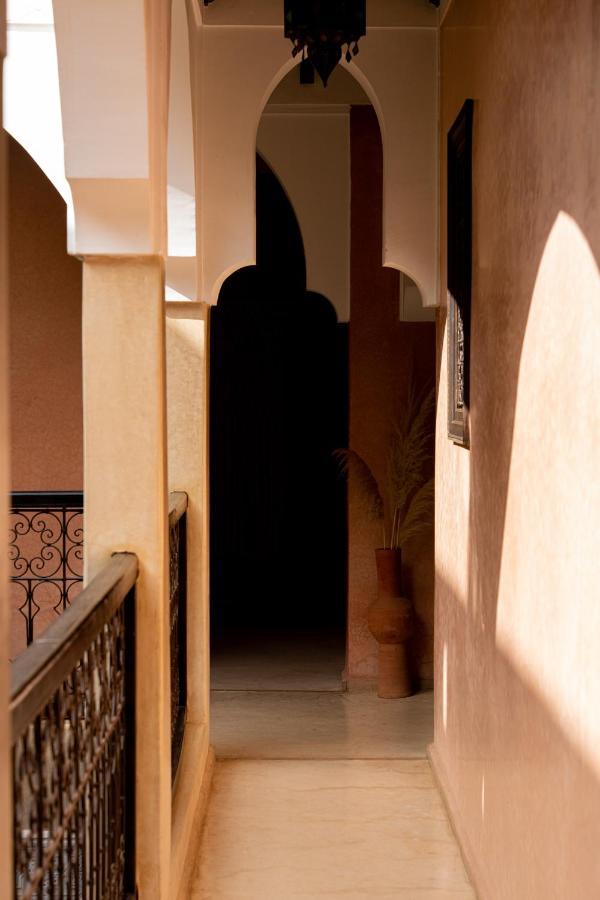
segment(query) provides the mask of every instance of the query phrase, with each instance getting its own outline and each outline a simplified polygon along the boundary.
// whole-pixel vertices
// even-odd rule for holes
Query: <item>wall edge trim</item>
[[[199,301],[185,300],[186,301],[172,300],[165,300],[165,313],[168,318],[187,319],[203,319],[205,310],[209,305]]]
[[[215,753],[213,747],[208,744],[208,730],[206,726],[187,723],[185,739],[189,745],[183,749],[187,752],[186,771],[181,779],[178,772],[173,798],[172,831],[172,847],[170,873],[171,887],[171,900],[187,900],[200,849],[199,839],[201,835],[209,801],[215,764]],[[202,760],[198,766],[198,755]]]
[[[481,866],[470,842],[465,824],[457,812],[458,807],[447,771],[435,744],[433,743],[427,746],[427,755],[436,786],[439,792],[449,819],[450,825],[458,844],[462,859],[470,881],[478,900],[489,900],[493,895],[488,886]]]

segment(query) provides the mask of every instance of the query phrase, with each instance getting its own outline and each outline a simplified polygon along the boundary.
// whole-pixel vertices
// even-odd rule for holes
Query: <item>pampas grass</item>
[[[428,528],[433,520],[434,492],[434,480],[425,478],[426,465],[432,456],[432,442],[434,429],[435,389],[417,392],[413,383],[410,388],[407,402],[403,415],[395,424],[391,436],[388,460],[388,490],[385,502],[377,480],[367,462],[352,449],[340,449],[333,453],[343,474],[352,478],[358,489],[358,494],[367,518],[381,521],[383,527],[384,547],[398,548]],[[391,537],[387,543],[387,533]]]
[[[382,520],[384,516],[384,502],[376,479],[368,465],[360,455],[351,449],[337,449],[333,454],[339,466],[341,472],[346,476],[350,476],[354,479],[359,491],[359,496],[365,513],[370,520]]]
[[[392,546],[400,547],[413,537],[417,536],[429,527],[433,519],[434,501],[434,481],[432,477],[416,491],[409,504],[406,514],[403,519],[399,521],[395,537],[392,542]]]

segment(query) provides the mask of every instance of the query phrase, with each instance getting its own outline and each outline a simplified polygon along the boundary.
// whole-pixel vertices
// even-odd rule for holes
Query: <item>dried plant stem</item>
[[[394,512],[392,524],[392,531],[390,545],[390,549],[396,546],[395,542],[398,525],[399,511],[398,507],[395,507]]]
[[[404,414],[395,426],[391,442],[388,462],[389,494],[385,504],[378,483],[371,469],[362,457],[352,449],[339,449],[334,452],[334,456],[343,474],[350,478],[354,487],[353,495],[368,519],[382,521],[383,548],[397,549],[429,527],[433,518],[434,490],[433,478],[426,482],[427,461],[431,459],[434,428],[435,390],[430,388],[417,393],[413,384],[410,389]],[[389,544],[387,540],[387,524],[390,525]]]

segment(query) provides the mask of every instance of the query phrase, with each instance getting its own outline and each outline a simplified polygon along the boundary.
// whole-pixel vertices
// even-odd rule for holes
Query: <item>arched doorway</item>
[[[347,326],[339,323],[329,299],[306,290],[306,268],[302,235],[288,197],[270,167],[257,156],[257,266],[235,272],[224,284],[211,320],[211,612],[213,688],[341,688],[346,626],[346,488],[339,478],[331,452],[348,441]]]

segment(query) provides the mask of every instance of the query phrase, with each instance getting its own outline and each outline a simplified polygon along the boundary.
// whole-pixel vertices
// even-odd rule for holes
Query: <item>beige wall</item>
[[[12,137],[7,137],[9,154],[9,243],[10,353],[10,372],[12,443],[12,490],[81,490],[83,486],[81,336],[81,263],[66,254],[66,206],[60,195],[25,150]]]
[[[136,585],[136,851],[137,882],[141,900],[167,900],[171,892],[171,793],[169,553],[168,514],[164,289],[164,260],[160,257],[87,257],[83,267],[83,325],[85,494],[85,579],[87,583],[100,572],[114,551],[133,551],[138,557],[139,573]]]
[[[292,69],[279,83],[273,92],[265,109],[271,104],[280,105],[321,105],[328,106],[332,104],[359,105],[370,105],[370,100],[352,73],[352,67],[345,68],[341,66],[337,66],[332,73],[328,81],[326,88],[317,76],[313,84],[300,84],[298,68]]]
[[[600,185],[598,161],[600,142],[600,34],[595,0],[493,3],[489,0],[453,0],[442,29],[442,151],[448,129],[466,96],[476,100],[474,140],[474,232],[471,409],[471,451],[458,448],[446,438],[446,355],[443,312],[439,318],[440,366],[437,453],[436,596],[436,699],[434,760],[482,897],[503,900],[587,900],[598,895],[600,880],[600,607],[598,559],[600,524],[598,461],[600,454]]]
[[[198,195],[203,198],[197,209],[197,220],[200,285],[198,299],[215,304],[223,281],[236,269],[255,263],[255,160],[256,132],[265,103],[295,63],[291,56],[289,42],[282,40],[279,12],[276,28],[259,24],[263,16],[255,15],[256,27],[249,29],[239,23],[249,12],[238,4],[219,13],[210,9],[202,13],[207,24],[199,28],[193,39],[192,56]],[[386,265],[404,270],[418,283],[425,305],[435,305],[437,294],[437,38],[435,10],[428,10],[429,27],[374,27],[351,63],[342,62],[376,107],[385,137],[384,187],[386,198],[383,215],[384,240],[381,251]],[[252,44],[251,66],[247,60],[248,41]],[[223,24],[223,17],[237,21]]]
[[[210,699],[208,563],[209,556],[208,485],[207,459],[208,455],[207,410],[209,308],[202,304],[186,302],[168,302],[166,306],[167,421],[169,486],[171,490],[186,492],[188,497],[187,520],[187,709],[184,741],[173,794],[172,813],[170,884],[172,898],[187,898],[187,883],[195,858],[194,837],[196,833],[198,811],[210,768],[209,735],[209,717]]]
[[[282,184],[294,209],[302,235],[306,262],[307,290],[323,294],[335,308],[339,322],[348,322],[350,313],[350,108],[346,105],[278,105],[268,104],[262,116],[257,135],[257,150],[272,169]],[[291,75],[299,77],[295,69]]]
[[[69,252],[80,255],[165,254],[167,233],[166,206],[166,165],[171,4],[160,0],[124,3],[120,0],[104,0],[103,4],[77,0],[52,0],[56,39],[66,174],[72,199],[69,218]]]

